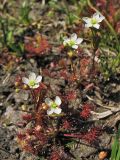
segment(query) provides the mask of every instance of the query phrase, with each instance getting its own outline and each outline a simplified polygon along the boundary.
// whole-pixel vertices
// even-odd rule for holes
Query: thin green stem
[[[95,57],[96,47],[95,42],[96,44],[95,39],[95,31],[92,29],[91,28],[92,34],[92,41],[93,51],[92,64],[91,70],[93,70],[95,65],[95,59],[94,61]]]

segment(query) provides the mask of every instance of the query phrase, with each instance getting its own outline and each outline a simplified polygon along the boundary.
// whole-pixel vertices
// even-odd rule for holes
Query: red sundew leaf
[[[71,74],[68,79],[70,82],[76,82],[74,81],[78,80],[78,75],[72,74]]]
[[[36,150],[35,149],[32,145],[28,144],[26,145],[22,148],[26,151],[35,155],[38,154],[38,151]]]
[[[88,142],[88,143],[92,143],[91,144],[95,142],[101,134],[101,129],[96,127],[92,128],[91,127],[90,131],[89,131],[85,133],[76,134],[74,133],[68,134],[64,134],[65,137],[77,138],[82,139]]]
[[[82,139],[83,139],[89,143],[94,143],[98,138],[101,134],[101,129],[96,127],[92,128],[91,127],[90,131],[87,132],[82,135]]]
[[[69,123],[66,119],[63,123],[62,128],[65,129],[70,129],[71,127],[70,121]]]
[[[62,77],[67,80],[68,78],[68,74],[66,70],[61,70],[63,71],[59,71],[61,72],[59,73],[61,77]]]
[[[47,69],[43,69],[42,72],[43,75],[46,76],[51,77],[51,74],[49,70]]]
[[[87,78],[90,70],[90,58],[84,58],[80,60],[80,75],[85,78]]]
[[[66,60],[62,59],[61,60],[60,59],[58,63],[60,67],[66,68]]]
[[[33,116],[30,114],[24,114],[22,117],[23,120],[28,121],[28,122],[32,120]]]
[[[50,156],[50,160],[61,160],[61,155],[60,157],[59,152],[55,151],[52,151],[51,155]]]
[[[65,97],[68,101],[71,100],[72,100],[76,99],[77,95],[75,91],[71,91],[67,92],[67,93]]]
[[[25,43],[25,50],[30,54],[27,55],[28,57],[37,56],[44,54],[45,52],[51,48],[49,44],[48,43],[48,42],[44,37],[39,34],[37,34],[33,37],[24,37],[26,38]]]
[[[18,139],[23,140],[26,138],[26,134],[18,133],[17,136]]]
[[[91,105],[89,104],[85,104],[86,105],[83,105],[81,113],[80,111],[80,116],[84,119],[85,119],[89,118],[91,109]]]
[[[43,133],[39,131],[35,130],[34,131],[34,136],[39,140],[41,145],[45,145],[47,142],[47,136]]]

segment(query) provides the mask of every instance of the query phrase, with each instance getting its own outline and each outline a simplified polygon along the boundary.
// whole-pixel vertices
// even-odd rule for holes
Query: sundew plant
[[[80,108],[74,109],[75,108],[70,109],[69,106],[71,100],[77,98],[76,92],[75,90],[71,93],[65,98],[59,90],[55,96],[55,94],[50,86],[47,85],[41,80],[45,78],[40,75],[36,76],[35,72],[31,72],[28,77],[22,77],[20,81],[16,81],[17,86],[26,90],[30,93],[34,104],[34,108],[32,112],[23,116],[23,120],[25,121],[25,127],[28,123],[32,123],[29,129],[25,129],[18,134],[18,142],[23,149],[34,154],[40,155],[52,159],[62,159],[60,158],[68,159],[70,156],[68,151],[66,151],[67,145],[71,141],[77,142],[77,139],[82,139],[92,144],[97,140],[99,135],[101,134],[102,128],[99,126],[94,127],[90,125],[88,127],[84,122],[89,118],[91,113],[92,105],[86,102],[80,110]],[[78,56],[78,49],[80,45],[84,40],[83,38],[77,38],[77,34],[73,33],[70,37],[63,38],[63,49],[66,53],[71,65],[71,70],[66,69],[67,77],[63,77],[64,79],[66,78],[71,87],[75,83],[76,87],[78,87],[80,82],[80,77],[78,77],[76,69],[74,65],[73,58]],[[91,19],[86,17],[82,19],[86,22],[85,27],[89,28],[94,28],[98,30],[100,28],[100,24],[105,17],[104,17],[98,13],[94,13]],[[94,68],[95,62],[95,53],[92,54],[92,60],[92,66],[91,66],[88,74],[92,74]],[[51,96],[47,96],[49,92]],[[92,36],[96,36],[93,29],[94,35]],[[92,44],[94,46],[94,40]],[[96,47],[94,51],[96,53]],[[50,150],[50,153],[47,151]],[[93,79],[94,73],[92,77]],[[78,104],[79,106],[82,104]],[[59,76],[61,75],[56,75]]]

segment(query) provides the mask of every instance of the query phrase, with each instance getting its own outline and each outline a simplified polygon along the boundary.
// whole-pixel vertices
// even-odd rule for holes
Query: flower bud
[[[28,86],[24,84],[22,87],[25,91],[26,90],[28,89]]]
[[[48,108],[48,107],[44,102],[42,105],[42,109],[45,110],[49,109]]]
[[[74,51],[70,51],[66,53],[69,55],[67,56],[72,57],[74,53],[72,52]]]
[[[15,90],[16,94],[17,93],[21,90],[17,88]]]
[[[21,84],[19,82],[15,82],[15,86],[17,87]]]

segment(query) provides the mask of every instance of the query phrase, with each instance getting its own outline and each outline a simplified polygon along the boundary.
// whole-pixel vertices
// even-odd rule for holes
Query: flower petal
[[[76,41],[76,44],[81,44],[83,40],[82,38],[78,38]]]
[[[47,110],[47,114],[50,115],[54,113],[54,109],[52,108],[50,108]]]
[[[35,80],[36,78],[36,74],[33,72],[32,71],[29,75],[29,80]]]
[[[84,20],[82,21],[86,21],[84,22],[88,23],[90,22],[90,18],[86,17],[81,18]]]
[[[63,42],[64,47],[65,46],[69,43],[70,39],[66,38],[65,38]]]
[[[74,33],[72,34],[70,39],[74,41],[76,41],[77,37],[77,35],[78,34]]]
[[[97,20],[98,20],[100,15],[97,11],[96,13],[94,13],[92,17],[96,19]]]
[[[85,24],[86,29],[87,28],[92,27],[92,24],[90,23],[86,23],[88,24]]]
[[[49,98],[46,98],[45,101],[45,102],[48,106],[52,106],[50,105],[54,102]]]
[[[105,17],[103,15],[99,15],[101,16],[99,17],[98,22],[102,22],[103,19],[104,21]]]
[[[59,96],[56,96],[55,101],[56,105],[60,106],[62,102]]]
[[[78,47],[78,45],[73,45],[72,47],[73,49],[77,49]]]
[[[42,76],[39,75],[36,79],[35,81],[36,83],[40,83],[42,79]]]
[[[94,28],[99,29],[100,25],[98,24],[93,25]]]
[[[31,86],[29,84],[29,87],[35,89],[39,87],[39,84],[35,84],[37,85]]]
[[[29,79],[25,77],[23,77],[22,80],[22,82],[28,85],[29,81]]]
[[[62,109],[57,107],[57,108],[54,109],[54,113],[59,114],[61,113]]]

